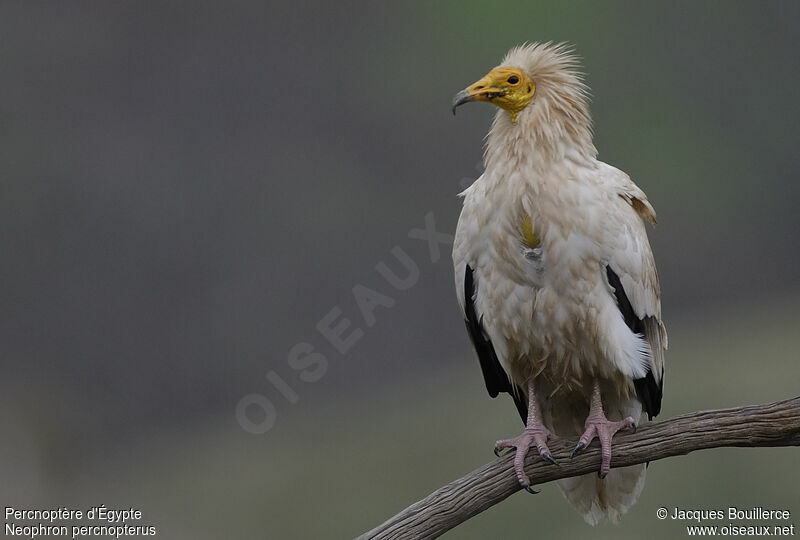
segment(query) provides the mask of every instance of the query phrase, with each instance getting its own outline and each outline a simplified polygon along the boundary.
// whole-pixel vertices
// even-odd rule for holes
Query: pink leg
[[[588,446],[595,437],[599,439],[601,447],[601,468],[598,474],[603,479],[610,472],[611,450],[611,441],[616,432],[622,429],[631,428],[635,430],[636,426],[634,418],[628,417],[620,421],[609,421],[603,411],[599,385],[596,379],[593,384],[593,389],[589,415],[585,422],[585,430],[573,452],[573,456]]]
[[[499,449],[512,447],[516,448],[514,463],[514,468],[519,482],[529,493],[539,493],[531,488],[529,477],[524,473],[524,461],[530,447],[535,446],[543,458],[549,462],[557,465],[547,446],[547,440],[553,437],[552,433],[543,425],[538,403],[534,394],[534,384],[532,379],[528,384],[528,413],[526,426],[521,435],[510,439],[500,440],[495,443],[495,454],[499,455]]]

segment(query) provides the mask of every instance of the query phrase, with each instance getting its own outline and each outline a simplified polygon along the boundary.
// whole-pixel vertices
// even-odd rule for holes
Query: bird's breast
[[[563,378],[579,380],[587,367],[600,355],[596,348],[592,320],[599,308],[601,295],[608,295],[601,280],[599,241],[582,222],[579,215],[571,215],[560,202],[541,196],[536,201],[529,193],[500,200],[486,200],[475,206],[474,223],[465,227],[471,236],[465,243],[474,248],[469,258],[478,278],[476,308],[504,366],[514,379],[521,380],[538,373],[549,373]]]

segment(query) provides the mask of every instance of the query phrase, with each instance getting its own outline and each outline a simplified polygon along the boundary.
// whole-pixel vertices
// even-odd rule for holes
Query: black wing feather
[[[527,418],[527,404],[520,388],[512,384],[497,358],[493,345],[483,330],[481,323],[474,306],[475,288],[473,270],[468,264],[465,270],[464,291],[465,313],[465,323],[472,342],[476,351],[489,395],[494,399],[501,392],[508,392],[512,396],[523,423]]]
[[[649,319],[655,319],[651,316],[647,316],[643,319],[638,318],[625,292],[618,275],[612,270],[610,266],[606,266],[606,271],[609,283],[613,288],[619,309],[627,326],[636,334],[646,336],[647,328],[658,328],[658,324],[654,325]],[[660,382],[656,382],[652,372],[648,371],[645,377],[633,381],[638,396],[650,420],[660,413],[663,387],[663,372]]]

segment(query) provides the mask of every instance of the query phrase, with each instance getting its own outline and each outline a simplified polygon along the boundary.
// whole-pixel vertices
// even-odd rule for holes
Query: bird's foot
[[[536,447],[541,457],[554,465],[559,465],[554,458],[553,458],[547,445],[547,441],[553,438],[552,434],[548,429],[543,426],[535,426],[531,427],[526,427],[522,434],[517,437],[508,439],[500,440],[496,442],[494,451],[496,455],[500,456],[500,450],[506,448],[515,448],[514,469],[520,485],[530,493],[539,493],[532,489],[529,477],[524,473],[524,464],[525,458],[529,450],[532,446]]]
[[[588,446],[594,438],[598,438],[601,446],[601,468],[598,475],[602,480],[610,472],[611,450],[613,436],[621,429],[632,428],[635,432],[636,426],[635,422],[632,417],[628,417],[620,421],[609,421],[605,416],[601,408],[598,410],[593,410],[586,419],[584,432],[572,453],[572,457]]]

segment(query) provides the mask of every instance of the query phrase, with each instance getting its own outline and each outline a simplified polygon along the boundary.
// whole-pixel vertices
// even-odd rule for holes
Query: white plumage
[[[534,433],[536,420],[524,402],[536,393],[531,404],[546,428],[556,436],[576,439],[589,424],[590,403],[596,383],[607,419],[619,421],[631,416],[638,423],[644,409],[652,416],[659,411],[667,335],[662,325],[658,276],[642,218],[654,223],[656,214],[641,189],[623,172],[596,159],[587,102],[588,88],[582,83],[575,57],[564,45],[533,44],[511,49],[498,68],[457,96],[458,101],[491,101],[499,106],[486,142],[484,174],[463,193],[464,202],[455,237],[453,256],[457,294],[479,355],[490,395],[504,390],[514,395],[521,415],[528,411],[528,432]],[[603,480],[591,475],[559,482],[566,497],[592,525],[605,518],[615,521],[636,501],[644,483],[644,466],[612,470]],[[515,96],[518,79],[533,82]],[[492,372],[494,361],[503,371]],[[518,473],[523,486],[528,478]]]

